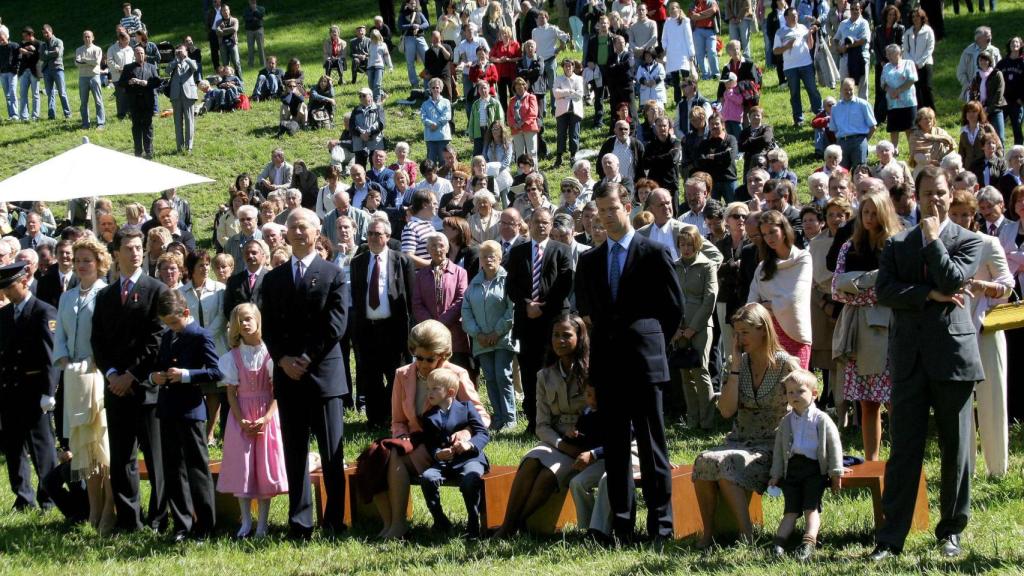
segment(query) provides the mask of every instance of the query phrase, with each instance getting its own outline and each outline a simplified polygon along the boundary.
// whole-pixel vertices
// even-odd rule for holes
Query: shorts
[[[822,496],[829,485],[828,475],[822,475],[818,461],[801,455],[793,455],[788,462],[786,476],[780,483],[784,498],[784,514],[800,514],[806,511],[814,510],[821,511]]]

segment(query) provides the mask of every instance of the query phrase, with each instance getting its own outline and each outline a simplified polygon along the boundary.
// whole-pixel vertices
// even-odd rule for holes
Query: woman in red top
[[[499,75],[497,67],[488,60],[489,51],[485,46],[480,46],[477,50],[477,62],[471,66],[469,74],[470,81],[474,84],[481,79],[486,81],[489,86],[489,92],[492,97],[496,96],[496,89],[499,79]]]
[[[533,158],[534,166],[538,165],[537,140],[539,130],[538,109],[538,102],[536,96],[528,91],[526,81],[522,78],[516,78],[513,84],[514,94],[510,99],[506,110],[507,122],[513,137],[514,158],[518,158],[521,154],[527,154]]]
[[[521,47],[519,42],[515,40],[512,30],[507,26],[500,29],[498,42],[492,47],[491,60],[495,63],[498,73],[498,83],[497,83],[499,102],[508,102],[516,70],[517,63],[521,58]]]
[[[659,39],[661,38],[664,25],[667,18],[667,12],[664,4],[662,0],[643,0],[643,4],[646,5],[648,12],[648,18],[654,21],[657,27],[657,34]]]

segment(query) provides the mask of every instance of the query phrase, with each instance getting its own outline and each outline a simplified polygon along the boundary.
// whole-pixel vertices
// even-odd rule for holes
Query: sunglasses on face
[[[412,357],[418,362],[429,363],[433,363],[436,361],[436,357],[432,356],[427,357],[416,355]]]

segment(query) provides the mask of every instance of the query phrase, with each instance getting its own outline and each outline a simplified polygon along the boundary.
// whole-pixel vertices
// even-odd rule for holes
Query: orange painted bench
[[[699,510],[694,482],[692,477],[693,467],[689,465],[680,465],[672,470],[672,492],[673,534],[676,539],[681,539],[702,534],[705,529]],[[736,532],[738,528],[736,521],[729,507],[720,496],[716,511],[714,524],[718,533]],[[748,511],[752,525],[763,525],[762,496],[756,492],[751,494]]]
[[[874,524],[876,529],[882,526],[884,519],[881,503],[884,486],[884,481],[886,462],[882,461],[871,461],[851,467],[842,479],[842,490],[853,489],[871,489],[874,518]],[[927,531],[929,527],[929,517],[926,476],[923,468],[919,481],[911,527],[915,531]]]

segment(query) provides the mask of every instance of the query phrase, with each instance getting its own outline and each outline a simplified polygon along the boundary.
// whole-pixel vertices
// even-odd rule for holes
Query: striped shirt
[[[412,255],[429,261],[430,257],[427,248],[426,238],[436,230],[430,220],[424,220],[412,215],[410,220],[403,230],[401,238],[401,248],[403,253]]]

